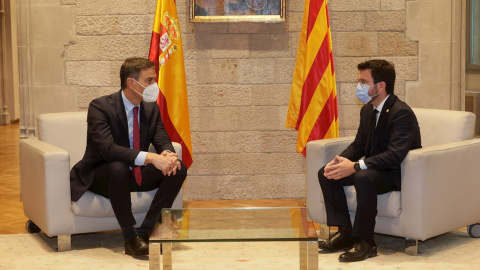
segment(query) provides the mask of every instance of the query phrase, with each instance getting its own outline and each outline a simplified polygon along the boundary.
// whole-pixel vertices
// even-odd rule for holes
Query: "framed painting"
[[[190,0],[190,22],[285,22],[286,0]]]

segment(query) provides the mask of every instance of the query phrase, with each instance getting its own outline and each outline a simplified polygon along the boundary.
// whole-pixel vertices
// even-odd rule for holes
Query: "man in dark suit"
[[[401,184],[401,175],[400,166],[410,149],[421,148],[421,142],[419,126],[415,115],[409,106],[394,96],[395,70],[392,64],[384,60],[371,60],[358,64],[359,75],[356,93],[360,101],[367,104],[362,107],[360,114],[360,124],[354,141],[340,154],[319,171],[318,176],[325,202],[328,226],[338,226],[339,230],[327,240],[319,242],[319,248],[324,251],[330,252],[342,249],[349,249],[346,253],[340,255],[339,260],[345,262],[360,261],[377,255],[376,245],[373,238],[377,208],[377,195],[396,190],[400,190]],[[343,186],[354,185],[357,195],[357,207],[353,226],[352,227]]]
[[[148,240],[155,224],[159,220],[162,208],[170,208],[174,200],[181,188],[187,174],[186,166],[179,160],[168,135],[164,128],[156,100],[159,90],[155,80],[156,75],[154,63],[145,58],[127,58],[120,69],[121,90],[113,94],[95,99],[89,105],[87,120],[88,126],[86,151],[82,159],[71,169],[71,193],[72,201],[77,201],[88,190],[110,199],[113,210],[121,228],[125,239],[125,253],[134,256],[148,255]],[[136,222],[132,213],[130,191],[148,191],[158,189],[142,224],[138,232],[134,227]],[[154,146],[158,154],[147,152],[150,144]]]

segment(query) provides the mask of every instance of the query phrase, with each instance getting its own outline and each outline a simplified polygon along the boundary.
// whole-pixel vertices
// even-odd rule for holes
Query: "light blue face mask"
[[[379,93],[376,94],[372,96],[369,96],[368,91],[371,86],[365,84],[361,84],[360,81],[357,85],[356,90],[356,95],[359,101],[365,104],[367,104],[371,99],[379,94]],[[375,86],[376,84],[372,85]]]

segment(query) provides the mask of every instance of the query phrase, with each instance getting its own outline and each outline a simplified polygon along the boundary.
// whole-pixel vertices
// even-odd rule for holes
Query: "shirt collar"
[[[123,89],[121,93],[123,101],[125,108],[126,111],[129,112],[136,106],[133,104],[128,100],[124,94],[124,93]]]
[[[379,105],[378,107],[373,106],[375,110],[376,108],[378,112],[381,112],[386,101],[390,95],[390,93]]]

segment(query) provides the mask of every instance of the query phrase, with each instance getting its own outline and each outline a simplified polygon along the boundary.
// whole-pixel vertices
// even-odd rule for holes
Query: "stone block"
[[[149,51],[151,36],[151,34],[144,34],[142,35],[133,35],[111,36],[105,36],[102,38],[103,46],[104,59],[109,60],[120,60],[123,62],[126,58],[135,56],[142,57],[147,57]]]
[[[395,85],[395,90],[394,88],[395,95],[397,95],[400,100],[405,101],[406,101],[405,86],[405,81],[400,80],[396,80]]]
[[[275,33],[273,34],[250,34],[248,38],[249,38],[249,47],[250,53],[252,58],[277,58],[290,57],[289,38],[289,33]]]
[[[237,154],[226,154],[222,153],[208,154],[199,154],[194,155],[195,161],[189,171],[189,175],[237,175],[242,173],[242,158]]]
[[[281,78],[277,77],[275,72],[276,60],[267,58],[266,59],[257,59],[238,59],[238,75],[235,82],[241,84],[257,84],[274,83],[278,83]]]
[[[261,131],[259,139],[260,141],[260,149],[257,149],[257,151],[265,153],[276,153],[289,152],[291,153],[296,151],[297,136],[297,132],[293,130],[287,131]]]
[[[154,1],[142,0],[135,1],[129,0],[104,0],[100,1],[96,0],[77,0],[76,3],[77,15],[103,15],[126,14],[146,14],[152,11],[152,5],[148,4]]]
[[[382,11],[380,12],[366,12],[365,17],[365,22],[366,28],[365,26],[366,31],[405,31],[405,26],[406,16],[405,11]]]
[[[110,61],[110,79],[111,83],[110,86],[115,87],[117,87],[117,90],[120,89],[121,84],[120,80],[120,76],[119,74],[122,63],[123,65],[124,59],[120,60],[122,61]]]
[[[332,1],[328,1],[328,5],[329,11],[335,11],[333,12],[342,11],[365,11],[380,10],[380,0],[365,0],[361,1],[355,0],[330,0]]]
[[[275,59],[274,60],[274,73],[275,71],[273,82],[277,83],[290,84],[292,83],[292,80],[296,62],[296,58],[277,58]]]
[[[113,93],[119,90],[119,88],[117,87],[78,87],[78,107],[81,109],[88,109],[89,105],[91,101],[102,96],[108,95]]]
[[[337,45],[334,52],[338,56],[374,56],[378,55],[378,34],[370,32],[337,32],[335,36]]]
[[[450,108],[451,88],[450,83],[441,82],[434,82],[430,81],[428,82],[406,82],[406,101],[411,107],[415,108],[419,108],[442,109],[449,110]]]
[[[303,11],[301,12],[287,12],[287,20],[285,24],[286,31],[291,32],[298,32],[301,30],[303,17]]]
[[[189,174],[183,186],[183,200],[217,200],[221,197],[221,193],[218,188],[218,184],[221,180],[222,176],[213,175],[211,176],[197,176],[191,175],[191,171],[196,167],[196,160],[189,170],[188,174]]]
[[[426,41],[421,43],[419,54],[419,76],[421,79],[421,81],[433,81],[438,82],[442,81],[446,83],[449,83],[451,79],[451,43],[443,41]]]
[[[357,84],[355,83],[338,83],[339,87],[337,87],[337,98],[339,105],[355,105],[360,104],[360,103],[356,97],[356,88]]]
[[[282,197],[276,197],[279,198],[305,198],[307,195],[307,183],[306,174],[285,174],[285,178],[283,186],[285,190],[285,195],[284,193]]]
[[[278,120],[277,115],[278,107],[272,106],[255,106],[251,107],[236,107],[237,113],[239,116],[239,127],[243,130],[276,130],[278,126]]]
[[[365,12],[331,12],[330,10],[329,15],[330,23],[330,27],[332,32],[353,32],[360,31],[360,32],[365,30]]]
[[[193,107],[196,106],[247,106],[252,104],[252,91],[251,86],[247,85],[226,85],[222,84],[220,85],[203,85],[193,86],[189,88],[189,106]]]
[[[304,10],[305,5],[305,1],[301,0],[290,0],[292,1],[287,1],[287,12],[303,12]]]
[[[261,33],[284,33],[286,28],[284,23],[261,23],[247,22],[243,22],[241,23],[231,23],[227,25],[227,32],[230,33],[234,34],[243,33],[252,33],[256,34]]]
[[[77,24],[76,23],[77,30],[77,35],[91,36],[106,35],[113,35],[119,32],[119,16],[76,16]]]
[[[118,30],[120,34],[128,35],[129,34],[137,35],[140,34],[146,34],[151,35],[153,30],[154,14],[147,14],[145,15],[124,15],[118,16]]]
[[[75,39],[75,11],[74,6],[58,6],[58,2],[56,6],[32,6],[30,10],[30,23],[31,43],[35,46],[62,46],[71,42]]]
[[[112,86],[111,75],[110,62],[106,61],[65,61],[65,72],[66,84],[72,85],[85,86]]]
[[[381,0],[381,9],[382,11],[387,10],[405,10],[406,5],[406,1],[404,0]]]
[[[35,105],[33,109],[35,110],[35,115],[38,115],[44,113],[65,112],[70,111],[78,111],[77,94],[77,90],[75,86],[66,86],[41,86],[31,87],[35,97]]]
[[[250,58],[249,41],[249,36],[246,34],[213,34],[208,36],[208,38],[210,41],[211,58]]]
[[[300,37],[300,33],[298,32],[290,32],[289,35],[289,47],[290,51],[289,53],[289,57],[294,57],[296,60],[298,49]]]
[[[270,167],[272,162],[273,157],[276,154],[258,153],[242,153],[237,155],[241,158],[241,168],[242,174],[259,174],[257,173],[265,174],[269,174],[273,172],[272,168]]]
[[[280,105],[288,105],[290,97],[291,88],[291,84],[260,84],[251,86],[252,90],[252,104],[258,106],[266,106],[271,105],[269,106]]]
[[[447,41],[451,40],[452,27],[451,24],[451,1],[408,1],[406,4],[406,19],[407,17],[406,34],[407,38],[412,40],[433,41]]]
[[[229,24],[227,23],[190,23],[191,25],[191,32],[199,34],[204,33],[228,33],[229,31]]]
[[[337,83],[342,82],[355,82],[358,76],[358,71],[357,67],[359,63],[364,62],[370,58],[364,57],[334,57],[335,73]],[[334,47],[334,54],[335,52],[335,45]]]
[[[237,131],[235,132],[225,132],[225,148],[226,152],[231,153],[259,153],[262,145],[261,139],[260,141],[261,135],[261,131]]]
[[[189,15],[189,0],[177,0],[179,1],[175,1],[176,5],[177,13],[178,15],[183,14]],[[154,2],[153,0],[152,2]]]
[[[360,121],[360,110],[362,106],[362,104],[358,104],[360,105],[344,105],[339,107],[339,126],[340,126],[342,130],[358,130],[358,128]]]
[[[184,60],[193,59],[205,59],[210,58],[210,40],[209,35],[197,34],[182,34],[182,41],[184,56]]]
[[[240,129],[240,117],[244,117],[239,113],[238,107],[190,107],[190,117],[191,131],[236,131]]]
[[[241,74],[240,67],[240,61],[247,61],[249,60],[229,59],[209,59],[205,60],[196,60],[197,84],[229,84],[238,81],[240,77],[242,81],[250,79],[246,78],[240,75]]]
[[[379,56],[414,56],[418,54],[418,43],[416,42],[406,41],[404,33],[391,32],[383,33],[378,33],[379,37]]]
[[[195,154],[200,153],[198,154],[215,153],[223,153],[227,152],[225,146],[225,132],[192,132],[192,144],[193,150]]]
[[[76,0],[60,0],[60,4],[63,5],[74,5],[76,4]]]
[[[75,43],[65,46],[65,61],[84,61],[101,60],[105,60],[104,48],[104,44],[105,36],[78,36]]]
[[[188,87],[195,85],[198,83],[197,76],[197,64],[196,60],[192,60],[186,59],[184,61],[185,70],[185,74],[186,78],[187,86]]]
[[[291,153],[280,153],[270,154],[267,159],[268,163],[267,162],[268,167],[266,170],[266,172],[278,174],[303,174],[306,170],[306,159],[300,154],[296,152]]]
[[[396,75],[396,79],[399,80],[408,80],[406,81],[413,80],[418,80],[419,68],[419,61],[418,57],[410,56],[406,57],[384,57],[384,59],[393,63],[395,67]]]
[[[63,61],[63,57],[64,47],[60,46],[55,47],[32,47],[31,49],[32,77],[33,85],[40,86],[46,86],[61,85],[65,84],[64,74],[65,74],[64,66]]]
[[[292,129],[286,128],[286,118],[288,110],[288,105],[284,105],[286,106],[278,106],[278,123],[277,130],[283,130],[281,131],[290,130]]]

